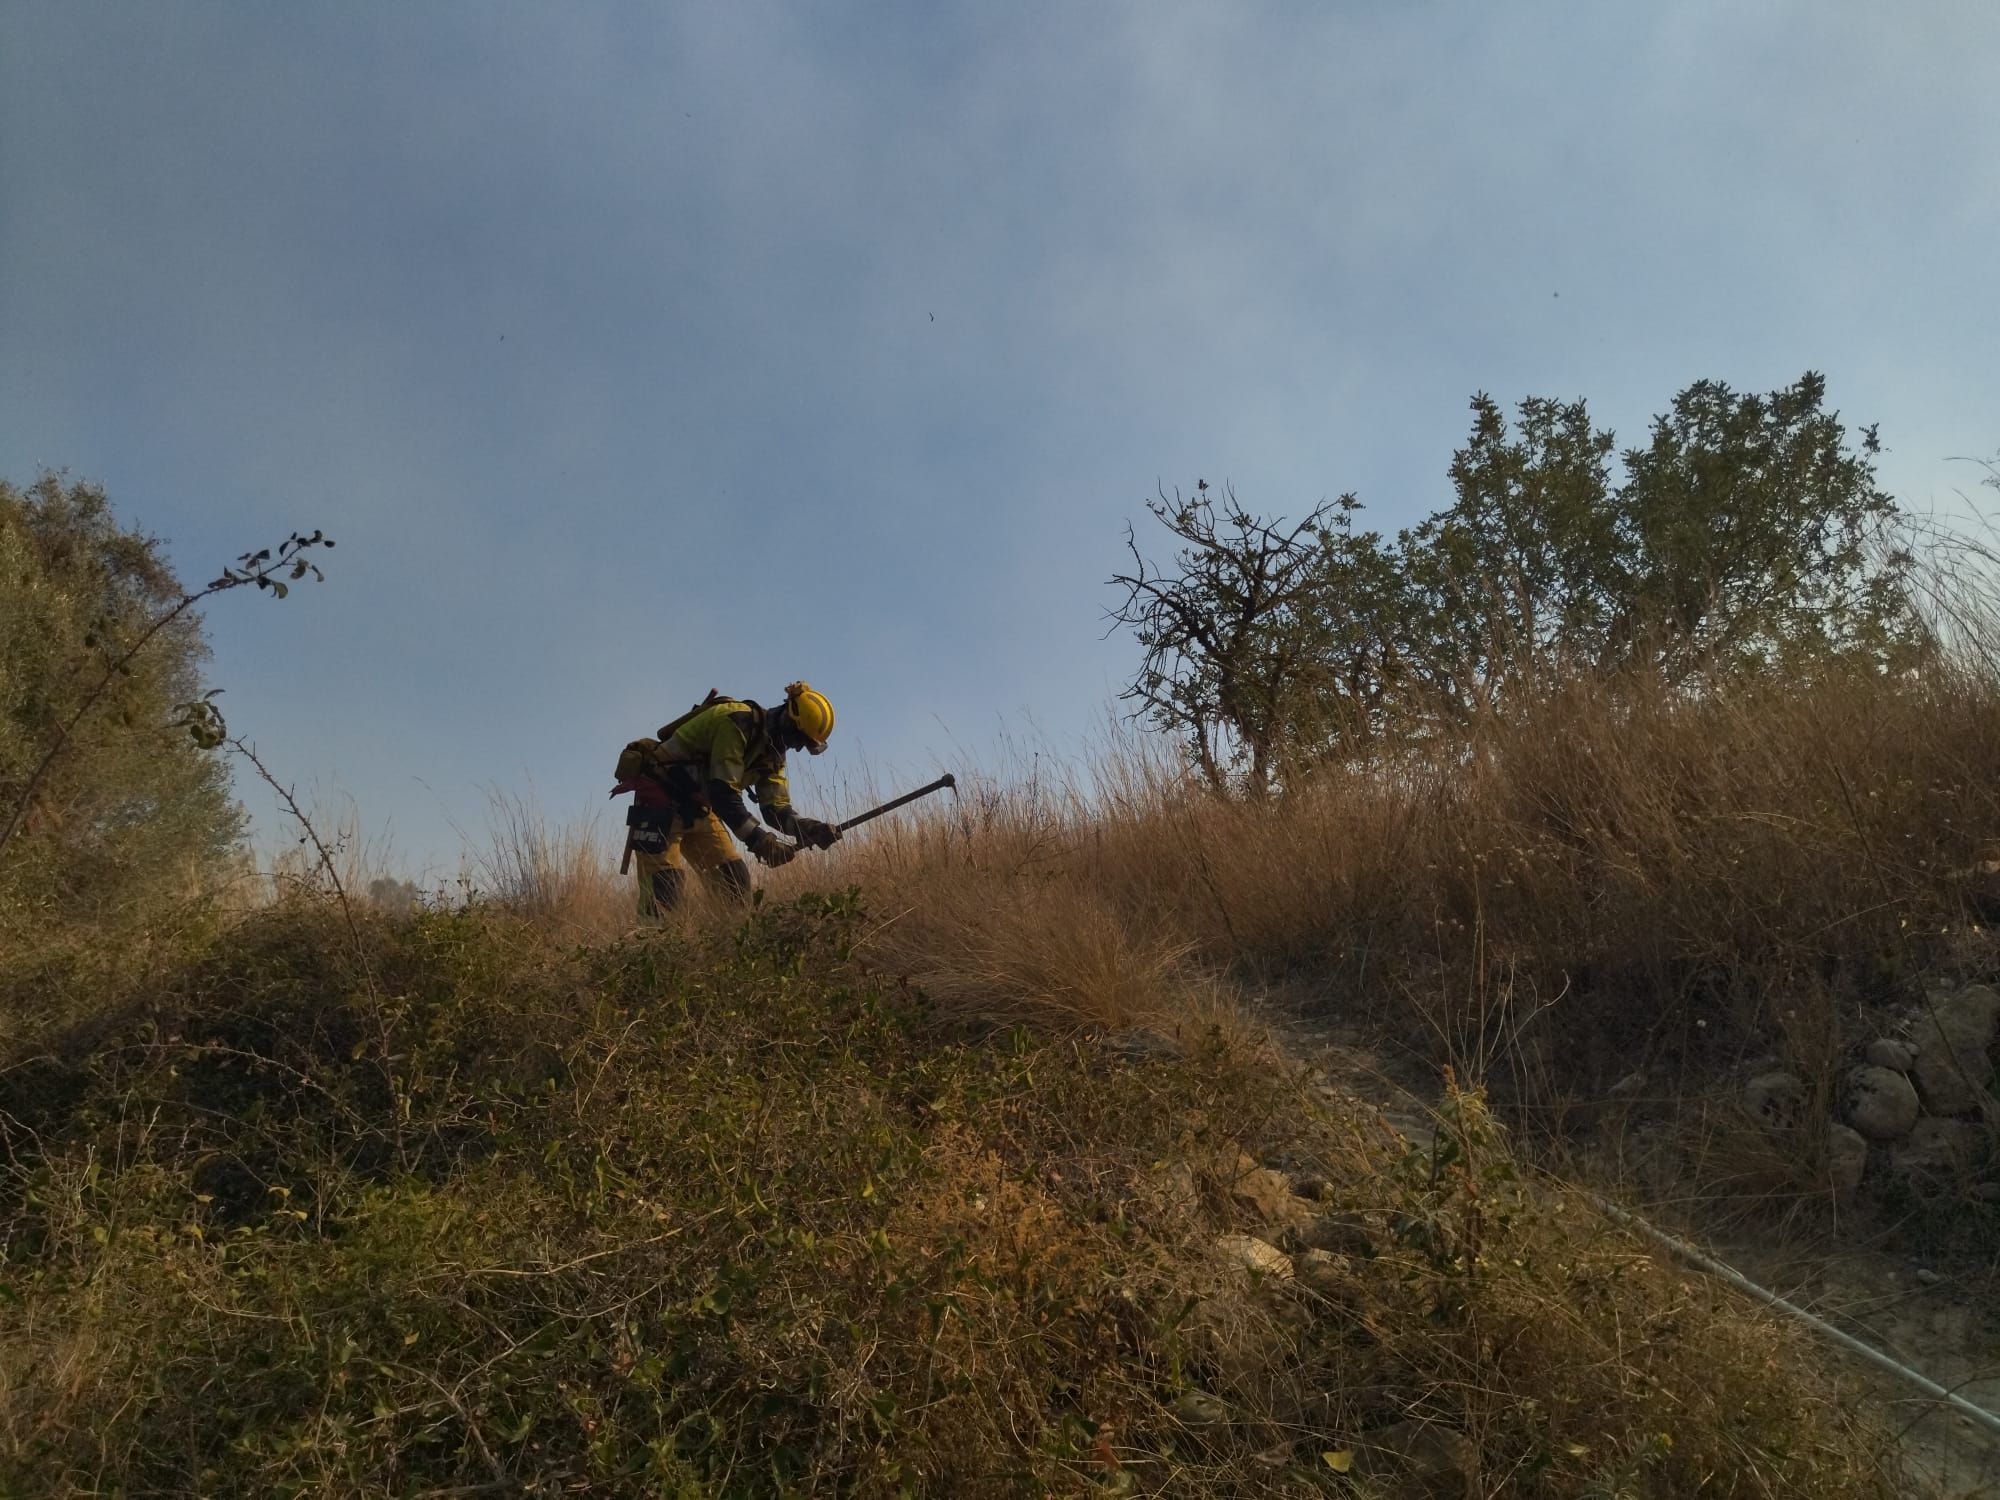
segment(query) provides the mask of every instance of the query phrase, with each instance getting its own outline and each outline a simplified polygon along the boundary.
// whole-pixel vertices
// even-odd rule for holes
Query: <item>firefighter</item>
[[[787,863],[801,847],[827,848],[841,837],[838,827],[794,812],[784,768],[788,751],[823,752],[834,725],[834,710],[826,697],[802,681],[787,687],[782,705],[767,709],[752,701],[711,694],[703,704],[661,729],[658,738],[633,741],[619,758],[614,796],[630,790],[635,800],[628,814],[628,850],[636,863],[639,913],[651,919],[681,902],[690,866],[715,889],[746,900],[751,888],[750,871],[731,834],[761,863],[772,868]],[[763,815],[762,823],[744,803],[746,790]]]

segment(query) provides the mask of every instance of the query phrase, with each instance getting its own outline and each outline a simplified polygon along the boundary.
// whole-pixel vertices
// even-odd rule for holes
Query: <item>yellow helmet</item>
[[[809,742],[812,753],[817,754],[823,750],[834,726],[835,719],[833,707],[827,698],[800,680],[786,687],[786,709],[793,724]]]

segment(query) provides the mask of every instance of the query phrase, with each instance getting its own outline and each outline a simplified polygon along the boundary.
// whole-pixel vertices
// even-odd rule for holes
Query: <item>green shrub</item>
[[[1321,1106],[1270,1058],[1211,1033],[1174,1058],[1122,1060],[1076,1037],[953,1029],[908,988],[855,964],[856,900],[831,895],[762,911],[735,932],[564,948],[522,920],[478,908],[359,923],[305,903],[266,912],[195,954],[171,980],[84,1027],[50,1034],[0,1073],[0,1216],[7,1252],[0,1292],[0,1478],[22,1490],[197,1494],[646,1493],[671,1495],[1378,1494],[1345,1459],[1391,1423],[1420,1416],[1458,1430],[1525,1495],[1569,1494],[1612,1469],[1652,1475],[1634,1494],[1788,1495],[1876,1495],[1866,1432],[1814,1381],[1769,1378],[1803,1368],[1789,1336],[1684,1284],[1568,1202],[1523,1184],[1475,1099],[1459,1100],[1438,1154],[1406,1155]],[[1212,1256],[1218,1231],[1252,1227],[1227,1189],[1238,1148],[1312,1168],[1374,1236],[1333,1291],[1249,1282]],[[1215,1393],[1231,1416],[1213,1430],[1185,1426],[1174,1404],[1194,1389]]]

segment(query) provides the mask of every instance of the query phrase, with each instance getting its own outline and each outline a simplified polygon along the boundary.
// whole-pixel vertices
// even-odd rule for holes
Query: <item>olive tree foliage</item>
[[[201,590],[184,589],[155,539],[119,523],[101,487],[47,472],[25,490],[0,480],[0,919],[13,931],[51,923],[136,918],[183,900],[229,861],[243,830],[243,816],[231,795],[226,764],[211,754],[220,721],[200,673],[208,653],[194,605],[216,593],[247,585],[281,597],[290,581],[316,572],[304,549],[332,544],[316,533],[243,558]]]
[[[1483,394],[1473,400],[1473,434],[1450,465],[1456,503],[1400,535],[1395,548],[1399,609],[1381,621],[1408,673],[1398,707],[1406,723],[1490,712],[1510,685],[1545,673],[1600,664],[1624,588],[1622,535],[1607,498],[1612,435],[1593,428],[1584,404],[1531,399],[1521,403],[1519,435],[1510,432],[1497,404]]]
[[[1825,402],[1824,378],[1813,372],[1771,394],[1741,394],[1714,380],[1688,386],[1652,424],[1647,444],[1619,453],[1613,433],[1595,426],[1584,401],[1523,400],[1513,424],[1489,395],[1474,397],[1472,432],[1449,466],[1452,503],[1390,541],[1347,525],[1358,503],[1348,495],[1291,528],[1255,517],[1230,494],[1219,517],[1205,497],[1148,506],[1182,545],[1172,564],[1152,564],[1127,530],[1136,568],[1111,580],[1127,595],[1112,617],[1132,629],[1145,655],[1127,695],[1155,725],[1182,735],[1190,761],[1211,785],[1263,793],[1304,768],[1331,759],[1368,760],[1389,747],[1456,737],[1481,720],[1520,712],[1544,686],[1583,674],[1613,681],[1636,670],[1683,692],[1712,692],[1748,675],[1893,668],[1913,660],[1924,636],[1910,598],[1910,555],[1894,544],[1899,511],[1875,481],[1876,431],[1862,428],[1856,442]]]

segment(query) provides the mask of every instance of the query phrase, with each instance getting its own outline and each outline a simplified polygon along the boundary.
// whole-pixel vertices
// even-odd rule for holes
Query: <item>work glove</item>
[[[782,840],[767,829],[759,828],[746,841],[750,853],[764,866],[774,868],[784,865],[797,855],[797,847]]]
[[[842,832],[837,826],[812,818],[800,816],[794,821],[794,833],[799,843],[807,847],[822,849],[829,848],[842,837]]]

